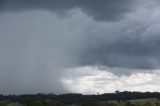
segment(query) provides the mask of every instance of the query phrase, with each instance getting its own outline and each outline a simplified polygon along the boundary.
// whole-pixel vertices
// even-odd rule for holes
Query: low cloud
[[[134,6],[133,7],[134,3],[132,0],[112,0],[101,0],[100,2],[97,0],[66,0],[68,1],[62,0],[24,0],[1,0],[1,6],[0,11],[2,12],[9,11],[13,11],[18,12],[16,11],[34,10],[47,10],[55,12],[61,12],[73,9],[74,8],[79,8],[90,16],[97,20],[110,21],[120,20],[123,16],[126,13],[132,10]]]
[[[125,91],[142,91],[140,92],[149,91],[158,92],[160,87],[159,85],[160,83],[156,81],[159,80],[159,75],[155,74],[157,73],[152,73],[152,74],[140,72],[136,73],[134,73],[128,76],[124,75],[119,77],[115,75],[107,70],[103,71],[98,69],[99,68],[85,67],[82,67],[78,68],[69,69],[65,72],[68,73],[68,74],[63,77],[62,81],[71,91],[76,93],[91,94],[97,94],[97,92],[101,94],[108,92],[115,92],[116,90]],[[159,70],[156,70],[156,72],[159,72]],[[83,76],[78,76],[81,75]]]

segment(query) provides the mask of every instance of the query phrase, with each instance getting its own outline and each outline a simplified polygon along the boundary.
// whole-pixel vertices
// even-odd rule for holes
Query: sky
[[[115,90],[126,91],[159,91],[160,87],[160,29],[160,4],[159,0],[66,0],[0,0],[0,94],[19,94],[52,93],[58,94],[69,93],[96,94],[97,92],[101,93],[114,92]]]

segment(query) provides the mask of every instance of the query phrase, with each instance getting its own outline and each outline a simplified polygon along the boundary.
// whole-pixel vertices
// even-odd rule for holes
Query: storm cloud
[[[1,7],[0,9],[2,12],[7,11],[16,11],[33,10],[47,10],[55,12],[61,12],[69,10],[75,8],[79,8],[90,16],[97,20],[112,21],[118,20],[121,19],[124,14],[132,10],[133,9],[134,1],[132,0],[101,0],[101,2],[100,2],[97,0],[66,0],[68,1],[62,0],[24,0],[1,0]]]
[[[34,93],[43,92],[48,93],[52,92],[57,93],[63,93],[70,92],[66,83],[71,78],[74,85],[71,82],[71,86],[75,87],[78,83],[84,85],[76,81],[84,82],[83,81],[83,77],[92,75],[92,71],[96,67],[98,71],[93,73],[98,73],[100,78],[104,72],[106,77],[110,76],[116,78],[117,81],[119,76],[125,80],[131,76],[146,75],[151,77],[155,75],[157,78],[160,76],[153,72],[160,69],[160,35],[159,37],[160,19],[159,6],[156,0],[150,1],[142,0],[144,1],[122,0],[100,0],[102,1],[94,0],[67,0],[67,2],[63,0],[0,0],[0,89],[0,93],[8,94],[11,93],[17,94],[28,93]],[[70,75],[68,79],[64,80],[68,75],[68,70],[72,70],[69,74],[75,74],[71,77]],[[103,82],[108,83],[103,76]],[[79,78],[81,76],[82,80],[73,80]],[[158,86],[156,90],[159,88],[158,83],[154,86]],[[80,69],[77,73],[73,71]],[[125,87],[127,86],[128,82],[125,82]],[[151,75],[145,74],[147,73],[151,73]],[[98,78],[93,78],[91,79],[95,80]],[[73,78],[74,75],[78,78]],[[81,92],[87,92],[86,90]],[[128,76],[124,78],[123,76]]]

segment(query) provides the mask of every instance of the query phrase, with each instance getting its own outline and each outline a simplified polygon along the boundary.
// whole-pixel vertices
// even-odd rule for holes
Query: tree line
[[[90,102],[95,101],[93,102],[104,101],[109,101],[114,100],[121,101],[125,101],[133,99],[139,99],[152,98],[156,98],[160,99],[160,93],[158,92],[135,92],[127,91],[121,92],[117,91],[114,93],[108,93],[96,95],[86,95],[73,93],[57,95],[52,93],[50,94],[31,94],[15,95],[0,95],[0,101],[6,101],[6,100],[14,102],[18,102],[24,104],[28,103],[30,100],[37,99],[42,99],[49,100],[60,101],[66,104],[70,104],[86,102]]]

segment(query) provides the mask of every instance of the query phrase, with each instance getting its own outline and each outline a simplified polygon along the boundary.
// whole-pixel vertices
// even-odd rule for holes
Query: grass
[[[157,98],[149,98],[145,99],[141,99],[127,100],[129,101],[133,104],[140,105],[142,105],[146,103],[150,103],[152,106],[156,106],[155,103],[160,103],[160,99],[159,101]],[[121,101],[117,103],[117,101],[115,100],[111,101],[108,101],[108,103],[114,103],[118,105],[116,106],[125,106],[125,105],[127,101],[126,102],[122,101]]]
[[[160,100],[156,99],[158,98],[149,98],[147,99],[140,99],[130,100],[130,102],[134,104],[139,104],[137,103],[142,104],[143,104],[147,102],[150,102],[151,104],[151,105],[155,106],[155,103],[160,103]]]
[[[130,101],[131,104],[135,104],[137,106],[150,106],[145,104],[148,103],[152,106],[156,106],[156,103],[159,103],[160,105],[160,100],[155,98],[149,98],[147,99],[138,99],[123,101],[118,102],[115,100],[111,101],[107,101],[109,103],[113,103],[118,105],[116,106],[126,106],[127,101]],[[25,106],[27,105],[22,105],[18,103],[8,103],[8,105],[6,106]],[[73,105],[67,105],[70,106],[80,106],[77,104]],[[102,103],[107,102],[105,101],[100,102]]]

